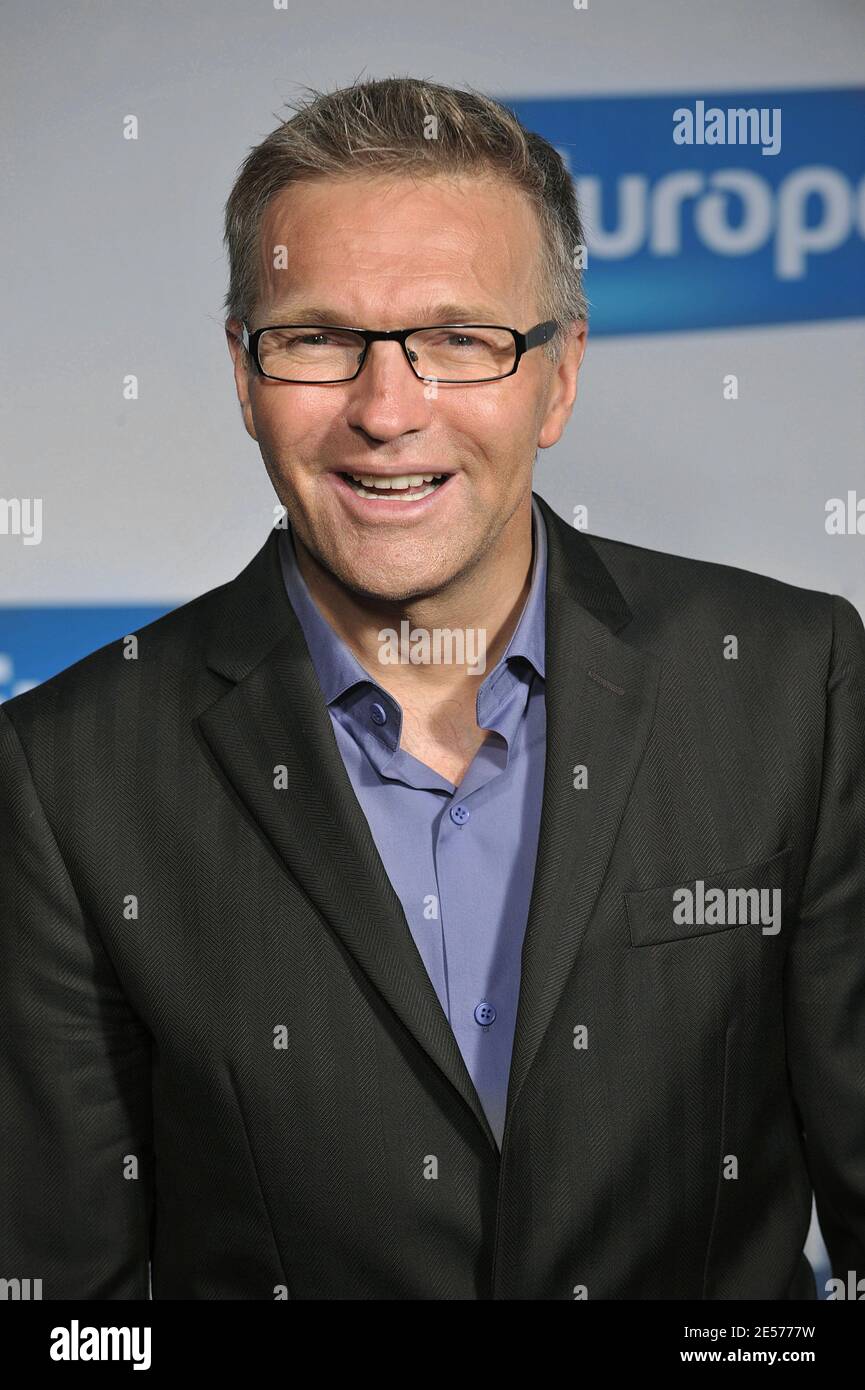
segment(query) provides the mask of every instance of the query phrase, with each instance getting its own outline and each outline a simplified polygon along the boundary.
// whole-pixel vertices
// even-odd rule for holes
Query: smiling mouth
[[[418,500],[429,495],[444,483],[452,475],[448,474],[398,475],[390,476],[365,475],[341,472],[341,476],[359,496],[372,500]]]

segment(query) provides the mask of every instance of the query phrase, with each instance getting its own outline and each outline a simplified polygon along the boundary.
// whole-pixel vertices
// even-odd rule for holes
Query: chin
[[[385,566],[375,563],[358,565],[356,556],[346,557],[345,565],[334,571],[339,579],[348,587],[363,595],[376,599],[397,602],[405,599],[420,598],[440,588],[442,582],[440,574],[431,572],[426,566],[421,569],[415,564]]]
[[[396,577],[384,582],[380,573],[369,575],[348,575],[345,581],[349,587],[365,597],[387,602],[401,602],[422,598],[437,586],[413,576]]]

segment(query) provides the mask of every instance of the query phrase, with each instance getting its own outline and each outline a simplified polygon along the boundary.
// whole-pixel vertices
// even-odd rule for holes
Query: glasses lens
[[[302,325],[268,330],[259,341],[259,358],[262,369],[266,374],[283,379],[315,382],[347,379],[354,376],[364,347],[363,339],[355,334],[326,326]]]
[[[513,336],[507,329],[472,325],[457,326],[441,326],[420,330],[408,338],[407,343],[416,372],[423,377],[433,377],[440,381],[466,382],[495,378],[507,375],[514,366],[516,351]]]

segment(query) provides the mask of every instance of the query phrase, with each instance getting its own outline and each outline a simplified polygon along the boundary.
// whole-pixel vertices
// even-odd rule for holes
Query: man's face
[[[558,441],[571,410],[586,336],[572,329],[558,367],[538,347],[524,356],[515,375],[496,382],[470,385],[438,384],[434,391],[413,373],[398,342],[374,343],[357,380],[331,385],[280,383],[246,371],[246,357],[233,337],[229,338],[246,429],[258,442],[271,480],[297,536],[322,565],[355,592],[398,601],[440,592],[469,573],[484,555],[506,545],[516,524],[527,525],[535,453]],[[316,322],[323,307],[331,311],[333,323],[382,330],[447,322],[502,324],[525,332],[540,320],[534,285],[539,236],[535,215],[518,191],[497,180],[386,179],[379,176],[296,184],[271,200],[262,228],[263,282],[251,329],[270,324]],[[364,500],[342,475],[346,474],[446,474],[448,479],[420,501]],[[273,269],[273,247],[286,245],[288,269]]]

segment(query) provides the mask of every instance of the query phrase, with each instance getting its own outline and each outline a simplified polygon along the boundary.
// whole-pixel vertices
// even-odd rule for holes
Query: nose
[[[350,395],[347,416],[349,424],[362,429],[370,436],[380,439],[390,438],[425,427],[429,420],[430,404],[422,379],[418,378],[406,358],[401,344],[397,342],[380,341],[370,344],[361,372],[349,385]],[[413,361],[417,363],[417,354],[411,353]]]

